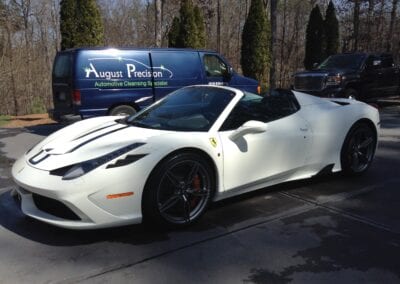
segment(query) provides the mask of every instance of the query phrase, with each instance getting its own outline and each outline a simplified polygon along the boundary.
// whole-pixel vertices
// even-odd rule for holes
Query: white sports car
[[[23,213],[39,220],[61,227],[77,229],[99,228],[146,222],[179,226],[194,222],[204,213],[209,203],[249,191],[288,181],[312,177],[321,172],[333,172],[342,171],[348,174],[359,174],[365,172],[371,164],[376,149],[379,125],[379,115],[376,109],[360,101],[344,99],[323,99],[296,92],[277,90],[264,97],[227,87],[207,86],[192,86],[178,90],[144,110],[130,117],[101,117],[84,120],[64,128],[48,137],[28,151],[14,165],[11,172],[18,187],[13,193],[20,200]]]

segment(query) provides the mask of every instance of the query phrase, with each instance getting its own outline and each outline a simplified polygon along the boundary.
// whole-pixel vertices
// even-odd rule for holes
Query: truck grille
[[[324,76],[322,75],[317,75],[311,76],[307,75],[309,76],[295,76],[294,84],[294,88],[295,90],[314,91],[319,91],[323,89],[324,85]]]

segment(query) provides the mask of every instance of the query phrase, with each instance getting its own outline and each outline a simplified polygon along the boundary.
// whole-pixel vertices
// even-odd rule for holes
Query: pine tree
[[[180,9],[179,18],[175,17],[172,24],[168,35],[169,47],[192,48],[204,48],[206,40],[204,21],[203,16],[199,7],[193,5],[191,0],[182,0]]]
[[[307,70],[309,70],[313,68],[314,63],[319,63],[323,60],[324,32],[323,25],[324,27],[324,22],[318,4],[311,11],[306,31],[306,39],[305,54],[304,65]]]
[[[197,44],[197,28],[193,9],[193,5],[191,0],[182,0],[180,10],[180,23],[179,36],[177,42],[177,47],[187,48],[189,47],[194,48]]]
[[[97,5],[96,0],[78,0],[77,3],[78,24],[77,27],[77,46],[98,46],[104,44],[104,34],[103,25],[99,9]]]
[[[60,14],[60,29],[62,38],[61,45],[62,50],[69,48],[78,47],[96,46],[104,44],[104,36],[102,20],[101,18],[99,9],[95,0],[62,0],[60,4],[61,5]]]
[[[171,47],[177,47],[177,44],[180,33],[180,22],[178,17],[174,17],[171,27],[168,34],[168,46]]]
[[[63,50],[74,47],[75,45],[76,23],[76,0],[61,0],[60,5],[60,22],[61,44],[61,50]]]
[[[327,57],[331,55],[335,54],[338,52],[339,44],[339,24],[336,15],[335,7],[332,1],[330,1],[327,9],[324,23],[325,41],[326,46],[324,54],[326,58]]]
[[[246,76],[254,78],[262,82],[266,80],[266,74],[270,61],[270,52],[269,48],[270,32],[270,26],[262,0],[252,0],[251,3],[249,12],[244,26],[242,36],[241,59],[241,63],[243,74]]]
[[[205,30],[204,19],[201,11],[199,7],[195,5],[194,10],[194,15],[196,24],[197,34],[197,44],[196,48],[205,48],[206,44],[206,37]]]

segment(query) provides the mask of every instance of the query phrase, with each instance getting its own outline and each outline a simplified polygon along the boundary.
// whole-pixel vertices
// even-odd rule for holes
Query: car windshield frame
[[[191,86],[176,90],[164,98],[156,102],[150,106],[135,114],[126,118],[122,122],[136,127],[170,131],[195,132],[208,132],[212,127],[232,100],[237,95],[234,91],[229,89],[210,86]]]
[[[318,65],[316,69],[319,70],[338,68],[341,69],[349,69],[356,70],[360,69],[364,62],[367,56],[364,54],[338,54],[330,56],[320,64]]]

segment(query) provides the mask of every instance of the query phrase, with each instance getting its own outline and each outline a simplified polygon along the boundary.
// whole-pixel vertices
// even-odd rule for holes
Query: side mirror
[[[225,83],[226,82],[230,81],[231,77],[232,79],[233,73],[234,72],[232,67],[228,66],[227,67],[227,68],[223,75],[223,79]]]
[[[318,67],[319,63],[315,62],[314,64],[313,62],[313,67],[314,69]]]
[[[233,132],[230,134],[229,139],[233,141],[247,134],[251,134],[262,133],[266,131],[267,129],[267,124],[260,121],[250,120],[245,123]]]

